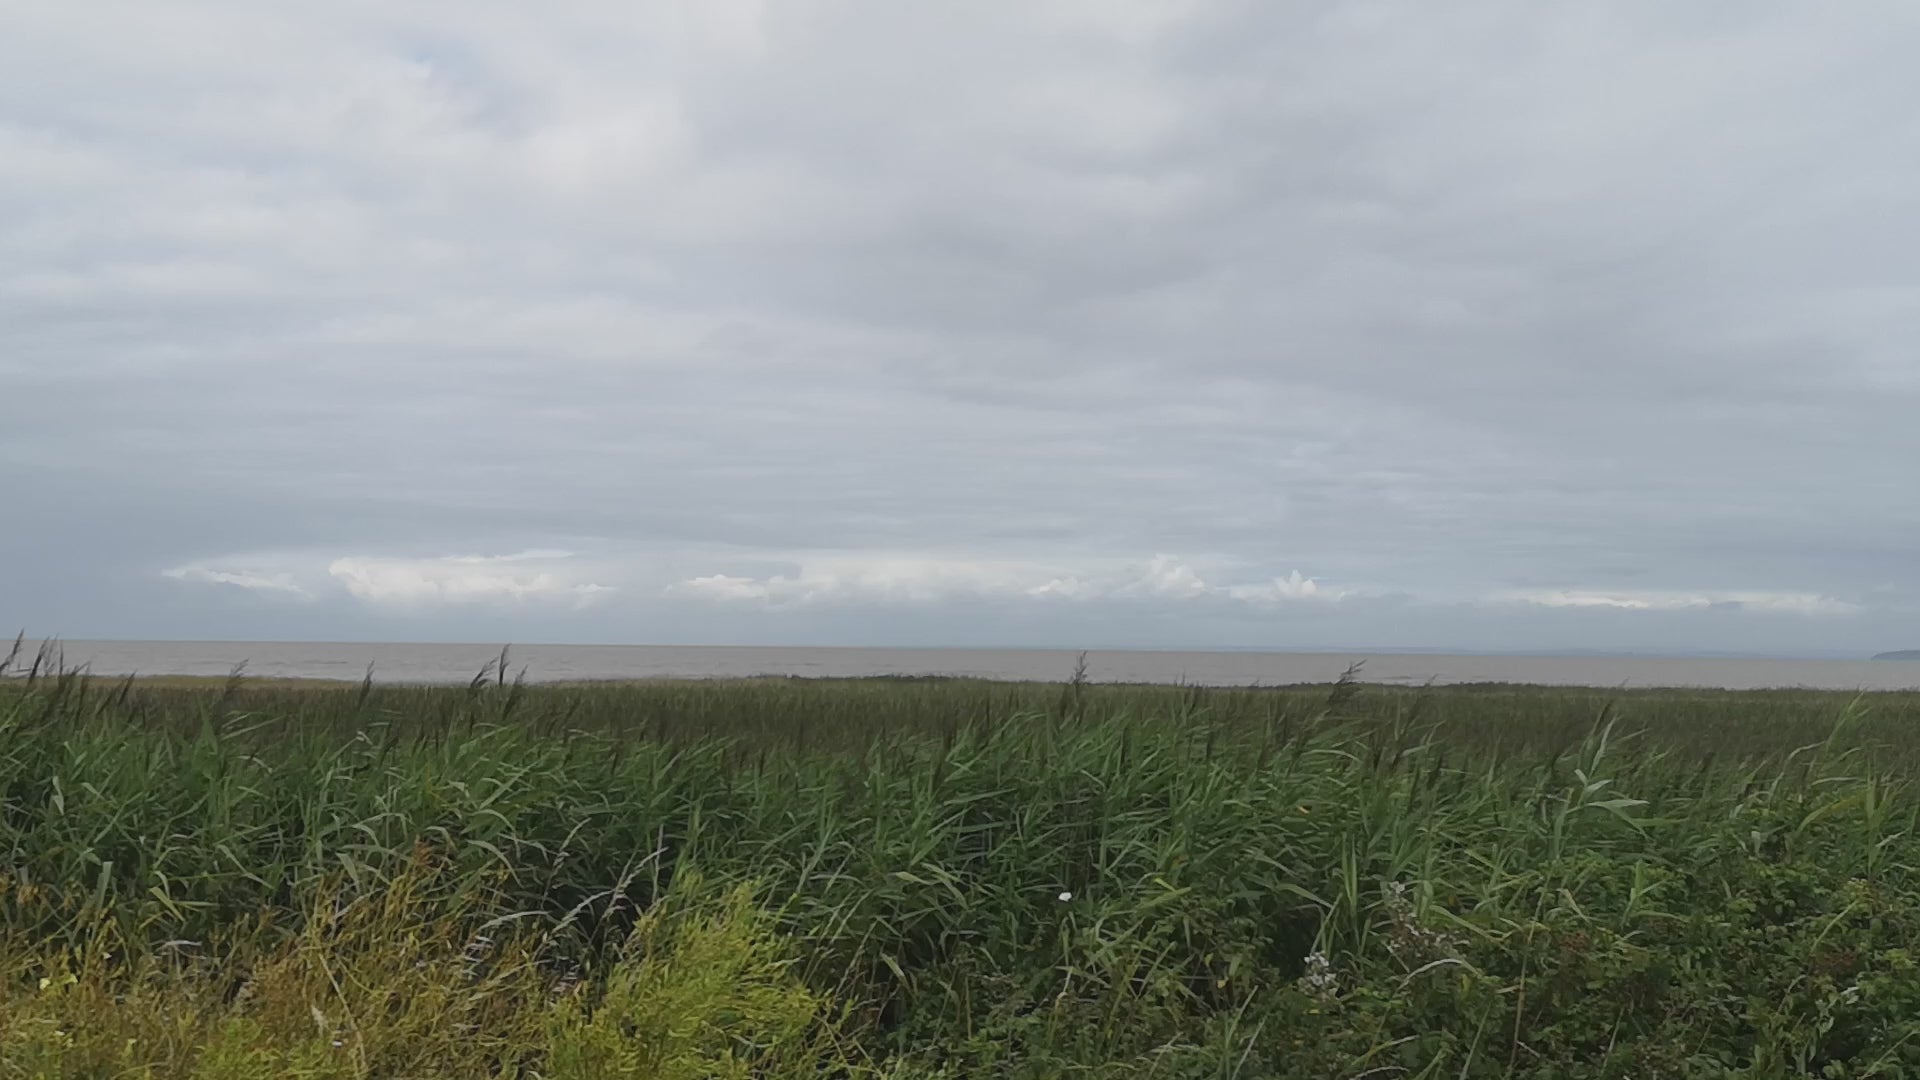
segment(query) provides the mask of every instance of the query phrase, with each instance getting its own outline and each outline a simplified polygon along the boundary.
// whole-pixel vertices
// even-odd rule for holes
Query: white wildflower
[[[1324,1002],[1336,996],[1338,992],[1338,978],[1333,970],[1331,962],[1324,952],[1317,949],[1304,958],[1305,971],[1298,981],[1299,987],[1308,994]]]

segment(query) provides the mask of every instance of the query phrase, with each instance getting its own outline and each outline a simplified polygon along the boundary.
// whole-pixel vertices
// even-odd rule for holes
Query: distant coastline
[[[1265,686],[1331,683],[1358,661],[1361,682],[1409,686],[1495,683],[1608,688],[1687,687],[1751,690],[1778,688],[1920,692],[1920,664],[1869,663],[1863,651],[1846,660],[1584,656],[1126,651],[1089,650],[1087,678],[1094,682],[1237,686]],[[881,648],[515,645],[505,657],[510,679],[525,671],[530,682],[553,683],[773,677],[831,679],[938,676],[1006,682],[1060,682],[1074,673],[1080,654],[1070,650],[945,650]],[[503,651],[497,646],[462,644],[245,642],[234,643],[65,641],[60,646],[60,667],[85,667],[99,677],[156,676],[177,683],[193,677],[225,682],[239,667],[243,681],[320,680],[335,686],[359,684],[369,676],[381,684],[469,684],[482,669],[497,679]]]
[[[1920,648],[1910,650],[1899,650],[1880,653],[1871,658],[1874,660],[1920,661]]]

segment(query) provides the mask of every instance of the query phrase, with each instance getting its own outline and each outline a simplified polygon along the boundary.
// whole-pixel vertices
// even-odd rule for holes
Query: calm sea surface
[[[1358,660],[1365,681],[1404,684],[1494,681],[1551,685],[1719,687],[1723,688],[1920,689],[1920,662],[1811,660],[1500,656],[1416,654],[1098,651],[1088,653],[1089,676],[1097,681],[1251,685],[1330,681]],[[947,675],[1017,680],[1064,680],[1071,675],[1077,654],[1071,651],[1023,650],[613,646],[514,646],[510,670],[525,668],[530,681],[671,677]],[[416,683],[465,682],[500,651],[497,646],[457,644],[146,642],[64,642],[67,664],[86,664],[98,675],[224,675],[242,662],[249,676],[358,680],[371,664],[376,681]]]

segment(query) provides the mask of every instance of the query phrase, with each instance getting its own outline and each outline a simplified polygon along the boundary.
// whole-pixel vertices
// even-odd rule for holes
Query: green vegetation
[[[0,695],[0,1077],[1635,1077],[1920,1076],[1920,802],[1911,786],[1920,696],[1329,686],[1236,690],[900,679],[524,686],[494,670],[468,687],[149,685],[15,670]]]

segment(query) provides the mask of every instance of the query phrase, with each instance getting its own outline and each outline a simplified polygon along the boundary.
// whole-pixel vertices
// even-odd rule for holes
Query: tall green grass
[[[0,684],[0,1025],[42,1041],[0,1040],[0,1075],[217,1075],[230,1059],[293,1075],[400,1075],[1501,1076],[1901,1076],[1920,1070],[1919,892],[1912,728],[1920,696],[1333,686],[1241,690],[896,680],[525,686],[494,672],[466,687],[159,687],[41,671]],[[85,1050],[75,1032],[69,1000],[113,1035]]]

